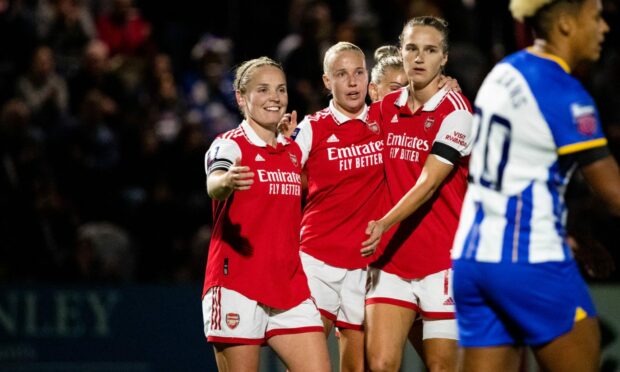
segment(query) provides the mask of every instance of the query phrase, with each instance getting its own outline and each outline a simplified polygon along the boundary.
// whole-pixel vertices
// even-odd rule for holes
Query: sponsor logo
[[[578,132],[586,136],[590,136],[596,133],[597,129],[597,123],[596,112],[594,106],[588,105],[584,106],[577,104],[571,104],[571,112]]]
[[[255,158],[255,161],[265,161],[265,159],[259,154],[257,154]]]
[[[435,121],[434,117],[428,117],[425,122],[424,125],[424,130],[427,131],[432,127]]]
[[[299,173],[283,171],[279,169],[275,171],[269,171],[262,169],[257,170],[259,182],[273,182],[286,183],[301,184],[301,177]]]
[[[331,147],[327,149],[328,155],[328,160],[336,160],[340,159],[356,157],[376,153],[380,153],[383,149],[384,145],[382,139],[377,141],[369,142],[370,143],[359,145],[353,145],[346,147],[339,148]]]
[[[447,306],[453,305],[455,304],[453,299],[451,298],[453,297],[450,297],[444,301],[443,304],[444,305],[449,305]]]
[[[227,326],[231,329],[235,329],[238,325],[240,321],[240,318],[239,314],[235,313],[227,313],[226,316],[226,322]]]
[[[327,140],[326,142],[329,143],[334,143],[339,142],[339,139],[334,135],[336,134],[332,134]]]
[[[428,141],[422,138],[415,136],[410,136],[406,133],[400,134],[398,135],[390,133],[387,139],[387,146],[394,146],[407,148],[416,150],[421,151],[426,151],[430,150],[430,147]]]
[[[391,120],[391,123],[398,123],[398,114],[395,114]]]

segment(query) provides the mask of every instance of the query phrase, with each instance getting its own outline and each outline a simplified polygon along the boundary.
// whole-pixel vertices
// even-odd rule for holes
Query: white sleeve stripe
[[[453,96],[457,101],[461,103],[461,106],[463,110],[468,110],[467,107],[467,105],[465,101],[461,95],[451,91],[449,94]]]
[[[453,96],[452,96],[449,92],[447,96],[446,96],[448,99],[452,104],[454,108],[454,109],[459,110],[461,109],[460,105],[457,103]]]

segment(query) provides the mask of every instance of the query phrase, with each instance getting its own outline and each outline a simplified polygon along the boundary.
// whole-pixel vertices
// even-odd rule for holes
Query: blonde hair
[[[364,58],[364,53],[359,47],[352,43],[348,42],[338,42],[329,48],[325,53],[323,64],[324,73],[328,75],[329,67],[332,57],[341,52],[346,51],[352,51],[360,53]]]
[[[399,48],[393,45],[384,45],[377,48],[374,53],[374,60],[376,64],[378,62],[382,59],[386,57],[393,56],[400,56],[400,53]]]
[[[395,46],[389,45],[385,45],[376,49],[374,54],[375,64],[371,71],[371,82],[378,85],[383,80],[386,73],[389,69],[404,69],[402,60],[399,49]]]
[[[559,12],[566,12],[574,14],[578,14],[586,0],[531,0],[527,1],[523,0],[511,0],[509,7],[512,15],[516,20],[524,22],[531,27],[536,38],[547,39],[555,21],[559,18]]]
[[[526,18],[532,17],[536,14],[538,10],[547,5],[553,2],[555,0],[511,0],[509,5],[509,9],[514,19],[522,22]]]
[[[243,62],[236,70],[235,77],[233,84],[233,88],[243,94],[245,94],[247,86],[253,75],[256,70],[257,69],[264,66],[272,66],[277,68],[284,73],[283,67],[277,62],[268,57],[261,57]]]

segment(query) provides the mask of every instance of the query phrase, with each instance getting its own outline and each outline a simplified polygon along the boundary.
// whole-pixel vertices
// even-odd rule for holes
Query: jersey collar
[[[431,97],[423,106],[421,110],[423,111],[430,112],[435,111],[439,105],[443,100],[448,92],[447,88],[442,88]],[[409,91],[407,87],[403,87],[398,98],[395,103],[397,107],[402,108],[406,106],[409,95]]]
[[[526,51],[533,55],[556,62],[566,73],[570,74],[571,70],[568,64],[560,57],[550,53],[540,52],[541,51],[536,51],[533,46],[531,46],[527,48],[526,47]]]
[[[245,119],[240,125],[246,137],[250,143],[256,146],[261,147],[267,147],[267,143],[259,137],[255,131]],[[279,133],[276,140],[279,144],[286,145],[290,143],[285,137],[280,134]]]
[[[335,121],[337,125],[341,125],[351,120],[357,119],[362,121],[366,122],[367,117],[368,113],[368,107],[365,103],[363,110],[356,118],[352,119],[337,109],[334,104],[332,99],[329,104],[329,110]]]

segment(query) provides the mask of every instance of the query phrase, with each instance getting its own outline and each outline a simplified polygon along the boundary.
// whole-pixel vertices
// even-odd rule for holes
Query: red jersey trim
[[[432,312],[420,311],[420,312],[422,316],[427,318],[448,320],[451,319],[455,319],[456,317],[454,312]]]
[[[405,301],[390,298],[382,297],[376,297],[365,300],[365,305],[382,304],[388,304],[408,308],[413,310],[417,313],[426,318],[437,319],[455,319],[455,312],[435,312],[425,311],[420,309],[418,305]]]
[[[265,342],[265,338],[255,339],[248,338],[228,337],[212,336],[208,336],[207,341],[211,343],[239,344],[246,345],[261,345]]]
[[[337,316],[324,309],[318,308],[319,311],[322,316],[333,322],[334,321],[336,321],[337,317]]]
[[[417,312],[419,311],[418,305],[410,302],[384,297],[374,297],[365,300],[365,305],[382,304],[388,304],[411,309]]]
[[[341,321],[336,321],[335,323],[336,327],[342,328],[343,329],[347,329],[354,330],[363,331],[363,325],[359,324],[354,324]]]
[[[305,333],[318,332],[323,333],[324,331],[323,326],[310,326],[306,327],[293,328],[283,329],[277,329],[266,332],[266,338],[268,339],[272,337],[280,335],[295,334]]]

